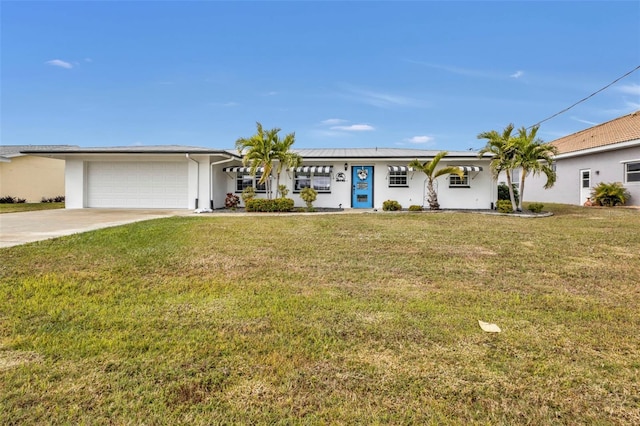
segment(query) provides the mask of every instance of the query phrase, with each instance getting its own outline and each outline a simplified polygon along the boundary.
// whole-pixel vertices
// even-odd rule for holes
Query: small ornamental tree
[[[451,174],[456,174],[462,179],[465,173],[458,167],[452,166],[448,166],[441,168],[436,171],[436,168],[441,159],[446,156],[449,152],[443,151],[437,154],[432,160],[422,163],[417,159],[413,160],[409,165],[410,167],[423,172],[427,177],[427,189],[429,206],[431,210],[439,210],[440,208],[437,197],[437,193],[434,187],[434,181],[441,176]]]
[[[313,205],[312,207],[313,202],[317,199],[317,192],[315,189],[309,187],[303,188],[300,193],[300,196],[307,206],[307,211],[311,212],[312,210],[313,212]]]

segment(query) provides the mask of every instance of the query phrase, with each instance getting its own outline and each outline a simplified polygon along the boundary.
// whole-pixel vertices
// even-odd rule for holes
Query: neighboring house
[[[56,146],[28,145],[1,145],[0,150],[0,196],[11,196],[24,199],[28,202],[40,202],[43,197],[49,198],[64,195],[65,189],[65,165],[63,161],[38,155],[24,154],[23,150],[33,151],[34,153],[73,147],[66,145]]]
[[[36,154],[66,160],[66,208],[100,207],[105,208],[181,208],[189,209],[224,208],[226,193],[240,194],[246,186],[255,186],[258,197],[267,197],[264,186],[258,184],[259,176],[250,176],[248,168],[242,166],[242,158],[236,151],[180,146],[150,146],[146,147],[76,148],[58,149]],[[280,183],[286,185],[296,206],[306,205],[299,195],[301,188],[311,186],[319,192],[313,206],[333,208],[381,208],[385,200],[397,200],[405,209],[411,205],[427,205],[425,187],[426,176],[421,172],[411,170],[406,166],[413,160],[428,161],[436,155],[438,151],[383,148],[364,149],[307,149],[293,150],[303,157],[303,165],[293,170],[282,171]],[[457,176],[443,176],[437,180],[439,202],[442,208],[468,209],[491,209],[497,197],[496,183],[489,169],[490,155],[479,159],[476,152],[452,152],[439,163],[442,167],[450,165],[461,166],[465,171],[464,179]],[[272,175],[273,189],[275,197],[275,176]]]
[[[626,205],[640,206],[640,110],[633,113],[550,142],[559,149],[554,162],[557,178],[555,185],[546,191],[543,187],[545,182],[544,176],[528,176],[525,182],[525,197],[527,201],[549,202],[582,205],[590,195],[592,188],[603,182],[621,182],[632,195]]]

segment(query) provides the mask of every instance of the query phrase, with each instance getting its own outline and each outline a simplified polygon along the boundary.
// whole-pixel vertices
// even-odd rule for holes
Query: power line
[[[551,119],[571,109],[577,105],[587,100],[606,89],[622,79],[626,77],[639,69],[640,69],[640,65],[628,72],[597,91],[582,99],[568,107],[557,113],[556,113],[549,117],[544,119],[526,129],[530,129],[533,127],[538,126],[542,123]]]

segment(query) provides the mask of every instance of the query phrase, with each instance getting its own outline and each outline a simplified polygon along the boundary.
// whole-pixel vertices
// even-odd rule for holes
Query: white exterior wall
[[[388,165],[407,166],[407,162],[387,161],[370,161],[335,160],[331,161],[310,161],[304,165],[333,166],[331,189],[331,193],[318,193],[314,206],[320,208],[350,208],[352,192],[352,168],[362,166],[374,166],[374,175],[373,208],[381,209],[385,200],[397,200],[405,209],[412,205],[419,205],[428,208],[426,188],[426,175],[418,171],[407,171],[407,187],[389,187],[389,178]],[[447,175],[437,179],[438,199],[442,209],[490,209],[497,198],[496,182],[492,179],[488,161],[468,160],[466,161],[457,161],[455,165],[470,164],[483,166],[482,172],[469,172],[470,188],[449,188]],[[237,166],[239,164],[225,164],[214,167],[215,192],[218,184],[226,181],[223,194],[218,190],[219,195],[215,200],[215,208],[223,208],[226,192],[242,195],[236,189],[236,174],[222,172],[222,167]],[[287,185],[290,191],[287,197],[293,199],[296,207],[307,206],[297,193],[293,193],[293,172],[282,172],[279,183]],[[344,173],[346,178],[343,183],[336,180],[338,173]],[[257,197],[265,198],[267,194],[257,194]],[[274,176],[273,181],[274,196],[276,181]],[[346,161],[348,165],[346,172],[344,165]],[[443,162],[443,167],[449,165]]]
[[[625,183],[625,161],[634,160],[640,161],[640,146],[627,148],[572,157],[558,158],[556,162],[556,169],[557,179],[555,185],[546,191],[543,187],[546,181],[545,176],[528,176],[525,181],[525,201],[545,202],[581,205],[586,201],[580,197],[580,187],[581,181],[580,170],[591,169],[591,188],[602,182],[622,182],[632,196],[626,205],[640,206],[640,182]]]
[[[69,209],[84,208],[85,206],[85,171],[86,173],[85,163],[82,159],[66,159],[65,164],[65,208]]]

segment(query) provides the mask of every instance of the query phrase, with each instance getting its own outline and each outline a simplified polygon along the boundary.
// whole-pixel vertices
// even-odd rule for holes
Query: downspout
[[[197,180],[196,187],[197,189],[195,203],[195,208],[198,209],[199,205],[199,169],[200,163],[190,157],[189,153],[186,153],[186,158],[196,163],[197,165]]]
[[[214,211],[214,204],[213,197],[214,193],[213,186],[213,166],[229,162],[234,160],[234,158],[232,157],[227,158],[227,159],[211,163],[210,166],[211,185],[210,186],[210,209]]]

